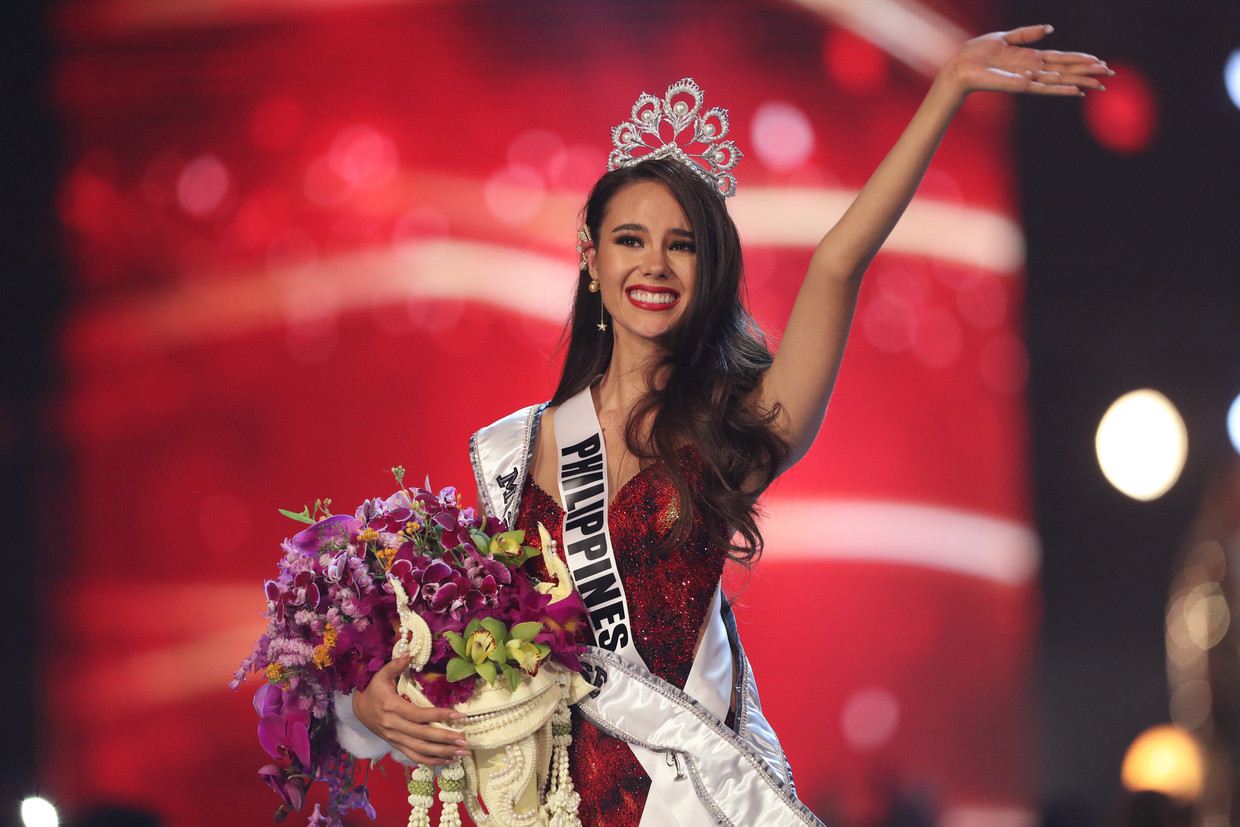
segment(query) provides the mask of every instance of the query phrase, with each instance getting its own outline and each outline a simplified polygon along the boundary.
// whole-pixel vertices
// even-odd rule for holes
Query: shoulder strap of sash
[[[478,431],[470,438],[470,455],[477,485],[487,514],[502,519],[509,526],[514,525],[530,463],[530,453],[547,402],[522,409]]]

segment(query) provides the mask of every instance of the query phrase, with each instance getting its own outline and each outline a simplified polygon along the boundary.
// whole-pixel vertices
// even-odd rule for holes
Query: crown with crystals
[[[743,156],[732,141],[723,141],[729,130],[727,110],[717,107],[702,112],[703,91],[690,77],[670,85],[662,99],[643,92],[634,105],[631,118],[612,129],[613,149],[608,160],[608,170],[631,166],[646,160],[671,157],[686,165],[724,197],[733,196],[737,181],[730,172]],[[665,139],[665,125],[671,129],[670,140]],[[695,145],[701,149],[696,152],[691,150]]]

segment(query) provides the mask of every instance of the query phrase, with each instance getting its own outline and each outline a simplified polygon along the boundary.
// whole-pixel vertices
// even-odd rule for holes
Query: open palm
[[[949,66],[965,92],[990,91],[1052,95],[1082,95],[1087,90],[1104,90],[1099,78],[1114,74],[1100,59],[1085,53],[1035,49],[1027,47],[1051,32],[1051,26],[1037,25],[981,36],[966,42],[952,59]]]

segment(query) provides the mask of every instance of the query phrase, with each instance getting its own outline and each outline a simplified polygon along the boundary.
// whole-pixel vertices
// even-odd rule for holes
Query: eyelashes
[[[613,243],[619,246],[638,248],[644,245],[644,239],[634,235],[626,235],[613,236]],[[696,246],[694,242],[689,240],[679,240],[669,244],[669,249],[680,252],[692,253],[696,253]]]

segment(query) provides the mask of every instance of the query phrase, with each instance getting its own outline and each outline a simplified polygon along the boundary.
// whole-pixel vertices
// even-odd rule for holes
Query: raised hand
[[[1087,90],[1101,91],[1105,89],[1099,78],[1114,74],[1103,61],[1089,54],[1028,48],[1028,44],[1034,43],[1053,31],[1050,25],[1036,25],[981,36],[966,42],[944,68],[943,73],[957,85],[959,94],[964,95],[974,91],[992,91],[1069,96],[1083,96]]]
[[[353,693],[352,700],[354,713],[359,721],[394,748],[415,762],[430,765],[441,765],[457,756],[468,754],[469,744],[460,733],[445,728],[429,726],[433,722],[450,722],[467,717],[451,709],[418,706],[399,694],[396,681],[410,663],[407,656],[389,663],[373,676],[366,690]]]

